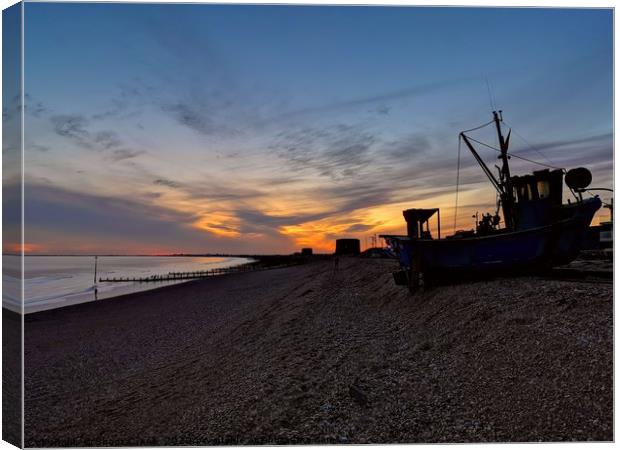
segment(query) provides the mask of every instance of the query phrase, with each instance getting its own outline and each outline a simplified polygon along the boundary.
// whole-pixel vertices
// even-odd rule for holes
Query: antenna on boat
[[[496,109],[494,98],[493,94],[492,93],[488,77],[485,77],[485,78],[490,105],[492,111],[495,111]]]

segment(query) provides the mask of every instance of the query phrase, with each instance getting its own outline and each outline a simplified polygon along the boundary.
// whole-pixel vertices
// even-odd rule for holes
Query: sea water
[[[237,266],[253,260],[239,257],[126,256],[98,256],[97,261],[97,283],[94,279],[95,261],[94,256],[25,256],[24,261],[24,313],[30,313],[85,302],[106,299],[120,295],[178,283],[183,281],[133,282],[98,282],[99,278],[114,277],[149,277],[153,275],[166,275],[170,272],[183,272],[200,271]],[[3,306],[19,312],[21,285],[19,281],[20,273],[20,257],[3,254]]]

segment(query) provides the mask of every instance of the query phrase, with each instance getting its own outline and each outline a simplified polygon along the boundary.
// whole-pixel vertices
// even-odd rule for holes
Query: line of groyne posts
[[[264,266],[251,264],[247,264],[225,268],[215,268],[210,270],[187,272],[170,272],[164,275],[153,275],[146,277],[115,277],[99,278],[99,282],[153,282],[172,281],[196,279],[235,273],[272,269],[287,267],[300,264],[296,262],[270,266]]]

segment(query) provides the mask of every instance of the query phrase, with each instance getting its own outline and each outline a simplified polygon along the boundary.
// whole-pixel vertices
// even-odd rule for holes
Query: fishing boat
[[[510,175],[509,158],[519,156],[508,152],[511,131],[504,137],[503,130],[506,126],[501,111],[493,111],[493,119],[486,124],[459,133],[459,144],[465,144],[497,192],[497,208],[494,214],[487,213],[476,219],[476,230],[457,231],[452,235],[441,238],[440,208],[424,209],[416,208],[403,211],[407,227],[407,235],[380,235],[399,259],[401,270],[393,274],[397,284],[408,285],[412,292],[441,280],[492,274],[511,274],[541,270],[568,263],[576,258],[582,248],[584,237],[594,215],[602,203],[598,196],[582,197],[592,180],[591,172],[585,168],[566,169],[550,167],[521,176]],[[497,150],[501,164],[496,177],[479,155],[474,142]],[[487,125],[495,125],[499,148],[488,145],[466,134]],[[563,204],[563,187],[564,181],[575,200]],[[429,222],[435,216],[437,221],[436,236],[432,235]]]

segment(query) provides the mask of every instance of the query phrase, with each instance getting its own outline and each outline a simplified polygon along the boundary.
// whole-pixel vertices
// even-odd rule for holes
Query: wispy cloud
[[[88,125],[88,119],[82,115],[76,114],[69,115],[56,115],[50,118],[55,132],[58,135],[75,141],[81,145],[88,148],[92,148],[92,144],[90,141],[90,134],[85,127]]]
[[[153,184],[164,186],[172,188],[179,188],[182,186],[181,183],[176,182],[168,179],[158,178],[160,179],[154,179]]]
[[[371,224],[355,223],[356,224],[351,225],[347,228],[346,228],[345,232],[351,233],[355,233],[364,232],[369,230],[373,228],[375,225]]]
[[[401,100],[426,95],[448,87],[456,86],[468,82],[473,78],[459,78],[453,79],[443,80],[431,83],[412,86],[381,93],[338,101],[315,106],[310,106],[291,110],[266,118],[261,124],[293,119],[305,116],[318,115],[348,110],[371,105],[377,105],[376,111],[381,114],[388,114],[391,109],[384,104],[391,100]]]
[[[372,161],[368,154],[378,139],[374,134],[365,131],[359,127],[341,124],[325,128],[305,128],[277,133],[275,141],[269,148],[294,171],[311,172],[315,175],[336,179],[349,178],[358,176],[360,171]]]
[[[103,152],[107,161],[118,162],[135,158],[147,152],[143,150],[128,148],[127,144],[116,131],[110,130],[93,130],[93,123],[99,120],[90,119],[82,114],[62,114],[50,117],[50,121],[52,125],[55,134],[72,142],[76,145],[82,148]]]
[[[121,140],[116,132],[107,130],[108,131],[101,131],[94,133],[93,138],[94,142],[105,149],[119,148],[122,144]]]
[[[50,109],[40,101],[32,97],[29,93],[25,93],[24,96],[25,108],[25,112],[30,115],[37,118],[41,117],[46,114],[50,113]]]
[[[174,103],[162,105],[162,110],[167,113],[181,125],[191,129],[203,135],[228,135],[235,134],[238,132],[231,127],[217,122],[215,118],[215,114],[205,105],[198,102],[184,102],[180,100]],[[213,110],[217,110],[214,106]]]
[[[433,147],[431,139],[428,135],[417,132],[399,138],[389,142],[385,145],[386,149],[385,156],[396,162],[401,162],[413,157],[418,157],[430,151]]]
[[[146,154],[146,151],[139,150],[139,151],[123,149],[112,150],[114,151],[107,157],[112,161],[117,162],[121,161],[135,158],[141,155]]]
[[[26,185],[25,211],[29,221],[30,236],[32,243],[38,245],[42,252],[66,252],[66,249],[58,239],[59,235],[71,240],[77,252],[89,252],[100,247],[101,242],[105,242],[108,253],[134,253],[140,248],[150,248],[157,252],[234,252],[241,253],[268,252],[269,247],[288,245],[288,238],[277,233],[260,242],[243,240],[232,240],[213,233],[208,233],[191,226],[198,216],[163,207],[156,204],[140,202],[133,200],[79,193],[53,187],[30,183]],[[6,201],[17,201],[20,196],[8,195]],[[227,227],[221,224],[211,224],[217,227]]]
[[[613,142],[613,133],[602,133],[604,134],[599,134],[552,141],[526,145],[521,144],[513,150],[510,150],[514,153],[533,151],[545,151],[549,150],[553,151],[560,150],[565,150],[571,148],[578,147],[585,148],[582,152],[586,153],[590,147],[583,147],[586,146],[591,146],[608,145]]]
[[[34,143],[27,143],[25,146],[26,151],[31,150],[33,150],[37,152],[48,152],[50,149],[50,147],[45,145]]]
[[[276,228],[285,225],[295,225],[307,222],[321,219],[325,217],[325,213],[305,214],[293,214],[278,216],[267,214],[257,210],[239,209],[235,211],[235,216],[239,218],[246,228],[248,230],[253,227],[260,226],[261,228],[265,226],[275,229]]]

